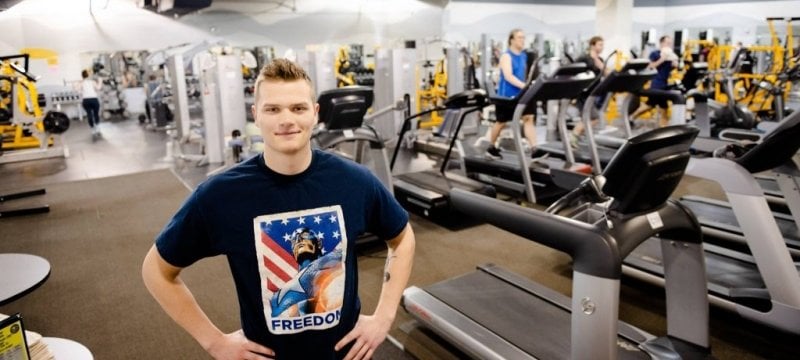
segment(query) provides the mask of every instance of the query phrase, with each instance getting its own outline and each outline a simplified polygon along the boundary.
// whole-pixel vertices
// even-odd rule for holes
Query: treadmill
[[[776,212],[771,213],[780,231],[793,258],[800,261],[800,232],[797,225],[800,220],[800,171],[795,154],[800,145],[796,140],[794,144],[786,144],[788,150],[779,149],[783,152],[776,152],[776,148],[768,145],[749,148],[745,146],[736,144],[730,144],[718,155],[733,159],[752,175],[758,186],[763,191],[765,179],[757,177],[755,173],[770,170],[769,166],[776,166],[771,169],[774,175],[772,179],[779,192],[785,195],[785,204],[790,213]],[[747,242],[738,221],[730,204],[726,202],[697,196],[683,196],[682,201],[694,211],[704,228],[704,233],[712,239],[721,239],[729,242],[733,242],[736,248],[747,252]],[[798,122],[798,116],[794,115],[786,118],[776,130],[791,131],[794,122]],[[773,142],[777,141],[775,135],[779,138],[787,135],[776,135],[772,133],[761,140]]]
[[[575,98],[594,81],[594,74],[582,63],[561,66],[552,76],[540,75],[536,80],[525,87],[517,97],[512,99],[500,98],[493,98],[495,105],[514,108],[513,116],[510,122],[515,142],[516,152],[502,151],[502,159],[496,159],[489,157],[482,153],[465,153],[462,157],[464,165],[469,176],[492,185],[498,190],[514,196],[524,196],[529,203],[548,203],[568,191],[555,185],[554,177],[565,178],[582,178],[586,176],[577,172],[589,172],[588,166],[575,161],[571,148],[567,144],[565,151],[567,160],[545,157],[534,160],[525,155],[521,140],[519,121],[523,115],[535,113],[538,101],[559,100],[561,104],[557,115],[560,133],[563,139],[567,136],[566,122],[559,120],[566,117],[566,111],[569,100]]]
[[[713,202],[700,202],[689,199],[680,200],[682,204],[696,214],[707,236],[704,245],[710,303],[737,313],[746,319],[794,334],[800,334],[800,261],[791,257],[791,239],[785,239],[781,232],[788,228],[772,215],[766,200],[752,173],[775,167],[791,159],[800,147],[800,112],[789,117],[760,143],[747,151],[739,149],[743,154],[734,159],[716,158],[692,159],[686,173],[720,183],[732,207],[727,208]],[[663,284],[662,254],[657,242],[654,238],[644,243],[625,260],[625,273],[655,284]],[[711,243],[711,237],[727,232],[731,237],[735,228],[739,228],[742,235],[738,235],[747,246],[741,252],[724,243]],[[714,217],[719,224],[708,223]],[[725,220],[718,218],[724,213]]]
[[[313,147],[329,151],[368,167],[372,172],[391,193],[393,189],[392,177],[384,143],[378,132],[372,127],[364,123],[365,116],[373,101],[373,88],[364,86],[349,86],[341,88],[327,90],[319,94],[317,101],[319,105],[318,124],[312,133],[311,140]],[[357,237],[356,245],[379,240],[375,235],[367,233]],[[345,144],[353,144],[354,151],[341,151],[341,146]]]
[[[707,357],[709,353],[708,305],[702,257],[702,235],[692,213],[668,198],[677,185],[689,159],[689,148],[697,129],[681,126],[658,129],[631,139],[609,165],[603,176],[591,176],[564,198],[566,203],[584,198],[606,200],[608,195],[614,198],[606,212],[599,214],[587,213],[587,217],[595,217],[597,221],[583,222],[458,190],[451,191],[452,203],[460,210],[481,218],[503,229],[567,253],[573,258],[573,283],[571,299],[553,290],[494,265],[480,266],[477,271],[423,288],[411,287],[404,291],[402,302],[405,309],[421,323],[472,357],[482,359],[572,358],[577,359],[631,359]],[[663,246],[667,251],[667,336],[655,337],[618,319],[619,293],[622,259],[640,243],[657,233],[664,237]]]
[[[391,172],[383,140],[374,128],[364,123],[364,118],[373,101],[373,88],[364,86],[349,86],[325,91],[318,96],[317,102],[319,105],[318,124],[312,133],[311,140],[314,147],[325,150],[334,151],[338,155],[348,158],[358,163],[366,165],[366,158],[372,162],[371,170],[386,188],[391,192],[393,189]],[[347,154],[336,150],[341,144],[350,143],[356,144],[354,154]],[[369,156],[365,158],[364,145],[368,145]]]
[[[469,178],[447,169],[448,160],[458,139],[458,133],[465,118],[468,114],[482,110],[488,104],[486,95],[483,90],[477,89],[466,91],[452,95],[444,102],[444,109],[453,109],[462,111],[459,121],[450,142],[449,148],[439,169],[432,169],[395,175],[394,180],[394,194],[399,203],[409,210],[437,222],[450,222],[460,220],[461,216],[450,207],[448,192],[453,188],[457,188],[491,197],[497,196],[493,187]],[[435,108],[405,118],[402,129],[398,136],[390,166],[393,170],[403,138],[410,127],[410,121],[433,111],[442,110],[441,108]]]
[[[582,111],[582,121],[586,127],[591,126],[591,108],[598,98],[606,98],[602,108],[606,109],[611,94],[620,93],[627,93],[621,104],[620,109],[628,109],[630,103],[639,95],[635,94],[656,74],[655,70],[647,68],[650,62],[646,59],[634,59],[627,62],[621,70],[612,72],[601,80],[593,88],[585,102]],[[622,144],[633,135],[629,120],[629,115],[627,111],[622,111],[623,132],[619,134],[590,134],[586,136],[594,136],[596,143],[603,146],[592,147],[585,143],[580,144],[580,148],[575,150],[575,160],[586,163],[591,163],[596,174],[602,171],[602,166],[606,166]],[[561,141],[553,141],[537,146],[537,149],[544,151],[556,157],[564,159],[566,155],[565,146]],[[604,124],[603,116],[600,116],[599,123]]]

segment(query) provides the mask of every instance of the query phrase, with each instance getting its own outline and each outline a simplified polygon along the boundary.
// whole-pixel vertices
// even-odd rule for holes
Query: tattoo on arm
[[[389,282],[391,276],[388,270],[391,261],[397,257],[396,255],[391,255],[393,256],[388,257],[385,265],[384,276],[384,282]]]

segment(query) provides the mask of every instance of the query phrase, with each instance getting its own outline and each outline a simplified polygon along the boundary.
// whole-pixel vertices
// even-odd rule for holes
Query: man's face
[[[523,32],[519,31],[515,32],[511,41],[511,46],[515,48],[516,49],[523,49],[524,47],[525,40],[525,36]]]
[[[604,46],[604,41],[600,40],[602,41],[597,41],[592,47],[595,52],[595,53],[599,54],[603,52]]]
[[[312,101],[312,88],[304,79],[295,81],[262,81],[258,90],[258,98],[252,108],[256,126],[260,129],[265,143],[266,152],[271,152],[292,155],[308,148],[312,131],[317,122],[318,105]]]
[[[661,48],[673,48],[673,41],[671,37],[667,37],[662,41],[661,46]]]

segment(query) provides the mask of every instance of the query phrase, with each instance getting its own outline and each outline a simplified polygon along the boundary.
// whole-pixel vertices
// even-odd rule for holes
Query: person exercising
[[[286,59],[277,59],[263,66],[255,83],[255,104],[250,108],[265,142],[264,152],[210,178],[198,186],[156,238],[142,265],[142,276],[147,289],[171,318],[186,331],[215,359],[369,359],[384,340],[393,322],[412,267],[415,239],[407,213],[378,179],[363,166],[321,150],[312,150],[310,140],[319,112],[310,78],[302,68]],[[208,318],[180,277],[182,270],[201,259],[225,254],[235,283],[240,307],[241,330],[225,334]],[[388,252],[378,304],[372,315],[360,315],[355,239],[365,231],[387,240]]]
[[[99,118],[100,103],[98,97],[98,92],[102,86],[97,80],[91,77],[91,70],[85,69],[81,73],[82,79],[80,86],[82,98],[82,106],[86,114],[88,123],[91,129],[93,139],[102,135],[99,129],[100,117]]]
[[[604,39],[600,36],[593,36],[589,41],[589,50],[576,59],[575,63],[585,63],[588,69],[592,71],[596,76],[607,75],[612,69],[606,68],[601,56],[604,46]],[[579,122],[574,126],[570,136],[570,145],[574,148],[578,147],[579,140],[583,135],[585,128],[583,122]],[[590,109],[590,117],[593,127],[599,118],[599,112],[601,107],[605,100],[604,96],[603,98],[598,98],[596,103]],[[578,103],[580,109],[583,111],[585,99],[581,99]]]
[[[673,49],[673,42],[670,36],[664,35],[659,40],[659,50],[652,51],[649,56],[650,62],[649,67],[655,69],[657,73],[650,83],[650,89],[655,90],[667,90],[669,77],[672,69],[678,66],[678,58]],[[645,112],[655,107],[658,109],[659,126],[663,127],[669,124],[669,118],[667,117],[668,103],[668,99],[661,97],[649,96],[647,102],[643,104],[631,115],[631,119],[635,119]]]
[[[515,98],[526,85],[527,65],[527,54],[524,50],[525,36],[521,29],[514,29],[509,33],[508,42],[508,50],[500,56],[499,66],[501,71],[497,88],[497,95],[502,97]],[[495,145],[502,130],[513,117],[513,107],[508,108],[496,106],[496,120],[489,132],[489,146],[486,151],[488,155],[494,158],[502,158],[501,152]],[[532,149],[536,144],[536,134],[533,115],[524,115],[523,120],[523,133]]]

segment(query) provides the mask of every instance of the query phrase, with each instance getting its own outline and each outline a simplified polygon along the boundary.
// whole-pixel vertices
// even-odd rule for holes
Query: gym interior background
[[[772,179],[759,198],[783,220],[770,229],[772,215],[747,208],[734,212],[768,228],[739,230],[739,236],[720,235],[732,226],[703,218],[693,206],[707,239],[706,250],[722,247],[721,254],[736,253],[744,267],[725,267],[713,275],[708,261],[709,353],[718,358],[799,358],[800,340],[800,243],[795,220],[800,216],[800,196],[797,196],[796,150],[773,168],[759,169],[755,176],[734,162],[744,151],[779,142],[772,132],[790,134],[799,103],[800,1],[751,1],[701,0],[0,0],[0,314],[20,314],[27,329],[46,337],[42,340],[29,335],[35,358],[200,359],[208,356],[189,336],[169,319],[145,290],[140,276],[141,261],[156,235],[196,185],[264,148],[248,107],[252,104],[255,77],[261,65],[281,56],[295,60],[310,73],[318,94],[354,85],[372,87],[357,128],[366,127],[376,136],[370,142],[387,146],[378,154],[362,153],[362,145],[348,140],[314,144],[365,164],[381,176],[410,213],[418,247],[409,285],[423,289],[492,262],[569,297],[573,292],[573,264],[569,255],[498,227],[449,204],[447,190],[458,186],[445,182],[445,192],[423,201],[402,185],[432,177],[481,184],[472,188],[507,204],[541,212],[585,179],[593,179],[591,158],[577,155],[595,145],[586,137],[573,149],[567,131],[583,120],[575,94],[534,98],[538,144],[524,144],[514,126],[499,135],[505,159],[536,158],[513,176],[479,171],[470,158],[486,158],[481,143],[496,116],[494,94],[500,71],[497,62],[507,49],[509,30],[519,28],[526,38],[524,47],[540,75],[527,79],[545,88],[553,78],[585,85],[589,81],[569,72],[594,35],[604,36],[602,56],[610,73],[641,77],[644,82],[617,92],[635,93],[634,102],[646,102],[646,93],[638,93],[654,75],[634,65],[659,48],[664,35],[672,37],[675,68],[669,82],[679,83],[693,70],[703,69],[696,83],[672,89],[671,115],[680,114],[677,124],[709,124],[715,150],[743,140],[752,145],[723,153],[690,148],[693,157],[729,161],[747,179]],[[490,357],[425,322],[421,314],[401,309],[386,341],[375,355],[378,359]],[[666,336],[669,309],[660,275],[625,263],[619,291],[619,319],[655,336]],[[238,306],[225,259],[206,259],[182,275],[209,316],[224,332],[238,329]],[[377,305],[386,251],[381,242],[367,241],[358,244],[360,295],[365,313]],[[718,180],[685,174],[670,198],[696,195],[733,203],[731,192]],[[82,70],[89,70],[101,85],[99,134],[90,130],[81,101]],[[486,307],[505,307],[505,316],[490,316],[490,325],[478,327],[498,332],[522,314],[512,313],[513,300],[495,288],[478,288]],[[598,138],[626,125],[622,94],[609,97],[602,107]],[[502,343],[525,349],[542,341],[533,334],[556,325],[534,317]],[[758,243],[773,227],[793,233],[782,246]],[[675,328],[704,327],[702,319],[681,319]],[[634,133],[652,129],[654,121],[634,122]],[[757,286],[736,288],[736,278],[755,279]],[[556,174],[570,173],[568,184],[555,184]],[[560,155],[547,152],[545,144],[560,144]],[[569,358],[569,353],[537,355],[543,358]],[[559,343],[571,349],[568,328]],[[412,114],[431,111],[413,121],[403,121]],[[654,110],[644,113],[644,120],[659,116]],[[545,174],[548,183],[526,177]],[[434,192],[442,187],[415,185]]]

